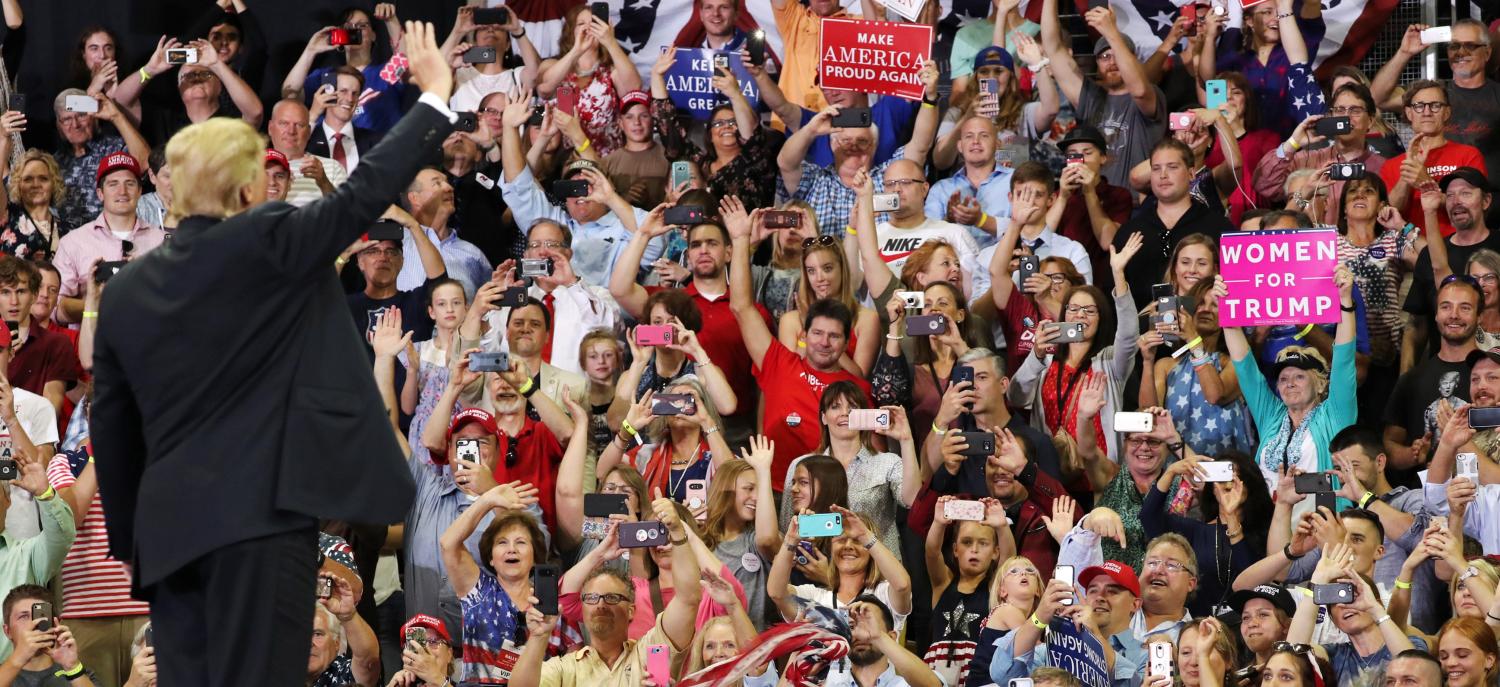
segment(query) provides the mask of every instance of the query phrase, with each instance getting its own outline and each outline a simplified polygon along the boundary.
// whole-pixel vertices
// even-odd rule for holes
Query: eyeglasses
[[[351,30],[362,30],[371,28],[371,24],[364,22],[360,22],[358,23],[352,23],[345,25],[344,29]]]
[[[836,244],[836,239],[831,235],[821,235],[821,236],[804,239],[802,245],[803,249],[811,248],[814,244],[824,246],[831,246]]]
[[[488,116],[498,116],[502,114],[502,110],[491,107],[485,107],[477,110],[477,114]]]
[[[586,593],[582,595],[581,599],[584,604],[593,606],[602,603],[611,606],[617,606],[628,601],[628,597],[622,594],[614,593],[598,594],[600,593]]]
[[[563,248],[567,247],[563,242],[552,240],[545,240],[541,241],[533,241],[526,244],[526,250],[546,249],[550,250]]]
[[[1033,568],[1019,567],[1012,567],[1005,572],[1005,576],[1020,575],[1039,575],[1037,570]]]
[[[1164,571],[1170,574],[1182,573],[1186,568],[1181,564],[1173,561],[1162,559],[1149,559],[1144,562],[1144,569],[1148,571]]]
[[[1152,448],[1159,448],[1165,444],[1163,440],[1151,437],[1141,436],[1127,438],[1126,443],[1127,447],[1134,446],[1144,446]]]
[[[1500,275],[1493,273],[1487,273],[1489,274],[1475,275],[1471,275],[1477,282],[1483,285],[1494,285],[1500,282]]]
[[[722,119],[718,120],[711,121],[710,127],[714,129],[727,128],[732,128],[737,126],[737,122],[732,119]]]
[[[1350,106],[1348,107],[1334,107],[1329,110],[1333,115],[1340,116],[1360,116],[1364,115],[1368,112],[1363,106]]]
[[[1041,273],[1045,276],[1054,284],[1060,284],[1066,282],[1067,278],[1064,274],[1058,273]]]
[[[373,257],[383,255],[387,257],[399,257],[403,255],[403,249],[386,247],[387,248],[375,247],[371,247],[360,251],[360,255]]]
[[[1488,43],[1468,42],[1451,42],[1447,44],[1447,49],[1450,53],[1465,52],[1476,52],[1490,47]]]
[[[901,189],[911,186],[921,185],[927,182],[923,179],[887,179],[882,183],[886,186]]]
[[[1093,317],[1099,315],[1099,308],[1096,306],[1084,306],[1070,305],[1065,308],[1066,315],[1080,315],[1089,317]]]
[[[1449,105],[1447,103],[1434,101],[1432,102],[1414,102],[1409,106],[1414,112],[1436,114],[1440,112]]]
[[[1296,644],[1284,641],[1278,641],[1273,644],[1273,652],[1289,652],[1303,654],[1310,654],[1313,650],[1313,646],[1306,644]]]

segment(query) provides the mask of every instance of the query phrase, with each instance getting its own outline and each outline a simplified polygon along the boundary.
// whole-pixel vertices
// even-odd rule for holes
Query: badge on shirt
[[[800,426],[802,420],[799,414],[793,413],[789,413],[786,417],[785,421],[788,426],[794,428]]]
[[[495,183],[494,181],[483,173],[475,172],[475,180],[483,187],[487,190],[493,190]]]
[[[748,572],[755,573],[761,569],[761,560],[758,554],[754,552],[748,552],[742,555],[741,562],[742,569]]]
[[[1376,260],[1381,260],[1387,257],[1387,252],[1383,247],[1377,246],[1372,248],[1367,252],[1371,259]]]
[[[511,676],[511,671],[513,670],[518,659],[518,651],[512,640],[505,640],[497,653],[496,660],[496,671],[499,677],[508,682]]]

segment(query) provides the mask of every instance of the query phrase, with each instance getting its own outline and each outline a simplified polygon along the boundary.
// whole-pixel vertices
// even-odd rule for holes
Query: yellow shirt
[[[775,19],[778,30],[783,39],[783,61],[778,85],[788,101],[817,112],[828,106],[815,82],[819,60],[818,49],[821,32],[821,18],[797,0],[787,0],[783,8],[775,11]],[[844,18],[848,16],[842,9],[829,16],[833,18]]]
[[[639,687],[644,681],[648,647],[659,644],[667,647],[673,679],[681,677],[682,664],[687,655],[683,648],[675,647],[662,628],[660,615],[656,625],[638,640],[626,640],[623,651],[613,667],[605,665],[598,652],[587,645],[566,655],[549,659],[542,665],[539,687]]]

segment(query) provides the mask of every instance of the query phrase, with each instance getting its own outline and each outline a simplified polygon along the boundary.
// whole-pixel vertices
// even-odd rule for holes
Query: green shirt
[[[72,509],[59,497],[55,495],[51,498],[37,501],[43,514],[41,532],[37,536],[21,539],[6,533],[0,533],[0,588],[8,590],[23,584],[46,585],[60,570],[64,558],[74,542],[76,531]],[[0,661],[9,659],[14,647],[6,636],[0,635]]]
[[[987,20],[973,21],[963,26],[956,32],[950,56],[950,74],[953,79],[972,75],[974,59],[980,50],[993,44],[994,22]],[[1029,20],[1024,21],[1006,36],[1006,49],[1017,63],[1018,68],[1022,66],[1018,56],[1014,36],[1018,31],[1034,37],[1038,36],[1040,29],[1039,25]]]

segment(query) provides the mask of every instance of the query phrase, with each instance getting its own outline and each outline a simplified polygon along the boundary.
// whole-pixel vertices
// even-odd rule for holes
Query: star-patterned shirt
[[[959,581],[956,575],[934,606],[931,627],[931,643],[922,660],[949,685],[966,685],[969,667],[976,648],[982,622],[989,612],[988,595],[992,580],[988,577],[971,592],[963,593],[958,588]]]
[[[1177,427],[1181,429],[1183,441],[1201,455],[1217,455],[1225,450],[1232,449],[1249,453],[1255,450],[1253,427],[1244,400],[1240,398],[1225,406],[1207,402],[1194,365],[1184,357],[1168,372],[1166,382],[1166,399],[1172,399],[1168,408]],[[1211,363],[1215,370],[1221,371],[1229,362],[1215,351]]]
[[[461,599],[463,623],[463,680],[484,684],[499,684],[505,679],[500,672],[500,650],[506,639],[516,640],[519,611],[501,586],[495,574],[486,569],[481,569],[478,581],[470,592]]]
[[[1302,119],[1296,115],[1306,104],[1306,94],[1293,93],[1292,67],[1284,48],[1279,44],[1273,48],[1265,63],[1261,62],[1255,53],[1243,49],[1243,32],[1238,27],[1225,30],[1219,41],[1217,72],[1238,71],[1244,74],[1251,86],[1260,117],[1260,126],[1275,131],[1279,136],[1286,137]],[[1306,19],[1299,16],[1296,21],[1310,52],[1315,52],[1326,30],[1323,18]],[[1303,100],[1302,106],[1296,102],[1299,98]]]

